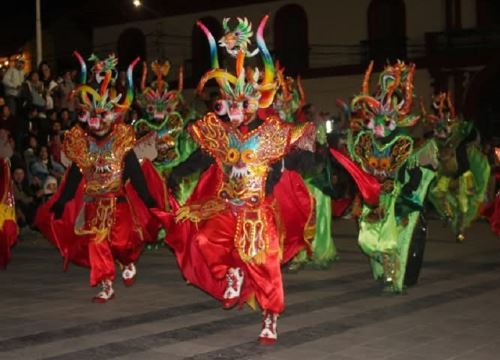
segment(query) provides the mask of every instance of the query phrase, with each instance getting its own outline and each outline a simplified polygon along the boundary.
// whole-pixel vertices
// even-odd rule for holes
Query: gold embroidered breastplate
[[[69,159],[73,161],[80,169],[86,181],[85,194],[89,196],[98,196],[119,193],[122,189],[122,178],[124,167],[123,161],[126,153],[133,148],[135,140],[134,131],[131,126],[124,124],[117,124],[106,138],[98,141],[79,127],[74,127],[66,134],[63,146],[65,152]]]
[[[209,113],[201,120],[195,123],[191,129],[194,138],[200,145],[202,149],[206,151],[215,159],[223,173],[223,178],[218,191],[219,198],[236,206],[245,206],[255,207],[262,203],[265,197],[265,185],[271,164],[279,160],[287,153],[291,137],[291,127],[275,118],[270,118],[256,129],[244,135],[221,121],[214,114]]]
[[[385,144],[380,144],[375,139],[372,133],[368,132],[361,132],[356,137],[354,143],[354,154],[358,163],[360,163],[363,169],[377,178],[382,185],[382,191],[386,193],[392,192],[394,187],[394,182],[398,169],[407,161],[413,150],[413,141],[410,136],[402,135],[397,136],[392,140]]]

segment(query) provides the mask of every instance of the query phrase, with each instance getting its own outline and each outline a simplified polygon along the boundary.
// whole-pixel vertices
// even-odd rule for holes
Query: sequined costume
[[[251,305],[256,301],[264,312],[263,328],[258,339],[264,343],[274,343],[277,337],[276,322],[284,307],[284,294],[280,266],[308,244],[314,233],[314,201],[299,175],[289,169],[302,162],[297,158],[313,157],[314,129],[312,124],[297,126],[286,124],[276,117],[260,118],[256,115],[257,109],[267,107],[272,103],[276,89],[273,62],[263,40],[263,29],[268,19],[267,15],[260,23],[256,37],[257,47],[264,64],[264,71],[261,78],[259,70],[244,69],[243,64],[246,56],[252,53],[247,47],[248,41],[240,39],[233,43],[231,39],[241,32],[227,33],[220,41],[228,49],[236,51],[236,75],[219,68],[215,39],[202,23],[197,23],[207,35],[212,53],[212,69],[203,76],[197,89],[200,93],[208,81],[215,78],[220,88],[220,97],[214,107],[215,113],[209,113],[189,127],[190,133],[201,149],[173,170],[169,180],[169,188],[174,189],[184,176],[195,170],[205,170],[194,192],[183,207],[173,203],[177,221],[169,225],[166,241],[174,249],[180,269],[188,282],[199,287],[229,307],[247,302]],[[239,25],[245,27],[244,36],[252,36],[251,25],[244,19],[238,19]]]
[[[289,266],[289,270],[296,270],[306,265],[310,265],[317,268],[327,268],[337,257],[337,251],[332,238],[332,213],[331,196],[333,192],[331,178],[332,172],[331,160],[326,144],[326,133],[324,124],[316,124],[316,150],[322,161],[311,171],[301,174],[310,192],[315,199],[316,223],[316,230],[311,246],[311,257],[305,249],[295,256]],[[275,100],[269,113],[275,113],[279,118],[288,123],[299,123],[312,120],[305,117],[302,108],[305,104],[305,96],[300,77],[296,79],[284,75],[284,70],[277,62],[276,67],[280,87],[276,94]]]
[[[159,225],[150,211],[151,207],[165,209],[166,195],[162,180],[148,160],[143,159],[141,164],[134,150],[135,136],[133,127],[122,122],[122,117],[133,99],[132,71],[137,60],[128,67],[129,92],[123,101],[108,88],[114,67],[110,66],[102,78],[97,78],[98,90],[86,84],[86,67],[80,56],[82,66],[82,84],[78,89],[82,102],[81,125],[76,125],[66,133],[63,145],[64,154],[72,161],[63,182],[55,195],[37,211],[36,224],[59,250],[65,261],[65,267],[71,262],[90,268],[90,286],[102,285],[102,290],[93,298],[93,302],[105,302],[114,297],[112,282],[115,278],[115,261],[120,264],[124,283],[128,286],[134,283],[136,271],[135,264],[146,242],[155,240]],[[152,190],[148,190],[147,183]]]
[[[156,168],[163,176],[167,176],[174,167],[186,160],[197,147],[196,143],[192,140],[185,128],[186,124],[196,117],[194,110],[189,108],[182,95],[183,85],[183,69],[179,69],[178,88],[170,90],[168,84],[164,79],[169,74],[170,66],[168,62],[161,64],[155,61],[151,64],[151,68],[157,79],[146,87],[147,66],[144,62],[141,86],[141,91],[137,97],[143,116],[133,124],[139,138],[152,132],[155,134],[157,155],[153,162]],[[177,197],[181,203],[185,201],[193,189],[197,179],[181,184]]]
[[[437,177],[430,187],[429,198],[441,217],[449,223],[458,241],[464,241],[464,231],[479,214],[479,210],[483,203],[488,184],[490,169],[487,158],[482,154],[476,142],[477,133],[472,123],[459,119],[456,114],[449,94],[442,93],[434,98],[432,106],[433,114],[427,114],[423,108],[428,123],[433,129],[433,134],[439,149],[439,163]]]
[[[496,195],[493,200],[486,205],[481,211],[483,216],[490,222],[491,229],[495,235],[500,236],[500,190],[496,185],[497,191]],[[494,147],[495,155],[495,162],[494,171],[495,169],[494,177],[496,184],[500,183],[500,147]]]
[[[375,207],[364,205],[359,221],[360,228],[358,242],[364,253],[369,256],[374,278],[380,279],[385,283],[387,291],[399,293],[407,286],[415,284],[418,278],[425,244],[426,228],[422,212],[428,186],[435,176],[437,149],[433,141],[417,141],[405,129],[419,122],[419,116],[412,114],[414,65],[398,62],[393,65],[387,65],[379,76],[378,86],[374,95],[369,94],[369,81],[374,63],[371,63],[365,75],[362,88],[362,93],[354,98],[351,103],[350,130],[348,136],[348,145],[350,156],[366,170],[377,178],[381,187],[380,204]]]
[[[11,173],[9,163],[9,159],[12,155],[13,151],[8,139],[8,132],[0,128],[0,270],[6,268],[11,258],[11,249],[16,244],[19,232],[16,220],[16,215],[14,199],[12,188]]]

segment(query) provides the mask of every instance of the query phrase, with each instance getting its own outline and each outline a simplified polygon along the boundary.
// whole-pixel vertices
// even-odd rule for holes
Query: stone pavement
[[[500,359],[500,240],[491,234],[486,223],[480,221],[469,230],[464,244],[456,244],[450,232],[437,221],[431,221],[424,265],[419,284],[400,296],[383,294],[380,286],[371,279],[367,261],[356,246],[356,228],[354,223],[343,220],[334,222],[334,236],[341,258],[331,269],[323,271],[307,270],[285,276],[287,308],[279,320],[279,343],[275,346],[259,346],[256,341],[261,321],[260,313],[248,309],[225,311],[206,294],[184,283],[168,250],[145,253],[138,265],[138,282],[130,289],[117,282],[115,300],[103,305],[89,302],[96,291],[88,286],[88,269],[72,266],[64,273],[58,252],[39,236],[26,234],[15,250],[13,260],[7,271],[0,272],[0,359],[268,359],[322,359],[348,360],[359,359],[429,360],[436,359]]]

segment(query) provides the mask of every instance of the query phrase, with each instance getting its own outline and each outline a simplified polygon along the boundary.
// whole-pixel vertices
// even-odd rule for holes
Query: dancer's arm
[[[204,172],[213,162],[213,158],[209,155],[204,152],[199,148],[190,155],[188,159],[177,166],[173,170],[170,174],[168,178],[167,184],[170,189],[175,190],[182,179],[191,174],[197,171]]]
[[[148,189],[145,177],[144,175],[138,159],[134,151],[129,151],[126,155],[124,161],[124,166],[123,181],[130,179],[131,183],[135,190],[138,194],[141,199],[148,208],[152,208],[157,206],[155,199],[151,195]]]
[[[77,165],[73,163],[68,171],[64,185],[59,197],[54,203],[50,209],[54,214],[55,218],[57,219],[61,218],[65,207],[66,203],[74,198],[75,194],[82,179],[82,175]]]

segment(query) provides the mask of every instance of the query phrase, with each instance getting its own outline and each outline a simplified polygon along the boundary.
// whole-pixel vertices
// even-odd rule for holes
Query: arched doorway
[[[136,28],[128,28],[121,33],[118,39],[117,46],[117,53],[119,61],[118,68],[119,66],[119,70],[125,70],[128,66],[135,58],[139,56],[142,60],[146,61],[146,41],[144,33],[140,29]]]
[[[368,25],[368,57],[379,64],[384,64],[387,60],[392,61],[406,58],[406,12],[404,0],[372,0],[369,5],[367,17]]]
[[[277,11],[274,22],[274,46],[276,58],[285,67],[287,74],[294,76],[304,72],[309,66],[308,22],[306,13],[302,6],[295,4],[290,4],[282,7]]]

